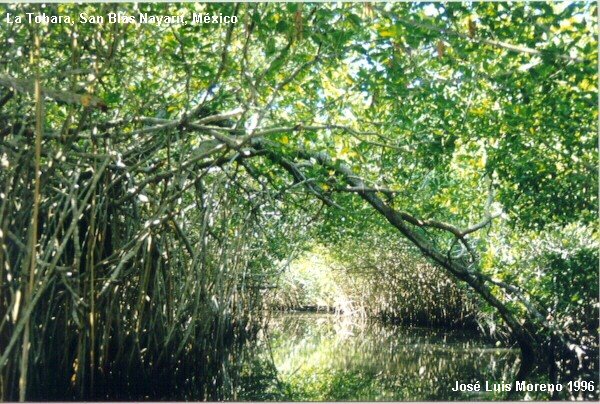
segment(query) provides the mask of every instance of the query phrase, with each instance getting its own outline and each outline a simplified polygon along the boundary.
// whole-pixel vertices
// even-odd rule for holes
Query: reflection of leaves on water
[[[353,322],[350,317],[313,314],[284,314],[273,318],[269,325],[270,345],[278,378],[285,391],[284,398],[295,400],[344,400],[464,399],[473,397],[450,391],[457,380],[461,382],[474,382],[478,380],[511,380],[517,369],[517,354],[514,350],[494,348],[475,337],[464,332],[427,328],[383,326],[377,322],[363,321]],[[476,397],[495,398],[491,396],[480,395]]]

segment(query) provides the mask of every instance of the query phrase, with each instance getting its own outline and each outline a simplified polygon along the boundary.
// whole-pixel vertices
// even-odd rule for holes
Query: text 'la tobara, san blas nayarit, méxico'
[[[237,23],[238,19],[236,15],[225,15],[221,13],[212,14],[208,13],[192,13],[188,15],[165,15],[145,13],[129,14],[120,12],[116,13],[112,12],[104,15],[97,15],[85,13],[80,13],[76,16],[66,15],[55,15],[43,13],[32,13],[28,12],[21,15],[6,12],[2,21],[7,24],[68,24],[72,25],[76,23],[83,24],[138,24],[169,25],[206,24],[233,24]]]

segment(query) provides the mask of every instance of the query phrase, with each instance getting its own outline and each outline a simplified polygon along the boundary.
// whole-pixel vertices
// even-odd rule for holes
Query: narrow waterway
[[[260,367],[253,354],[253,365],[246,369],[246,376],[242,381],[241,398],[301,400],[397,400],[490,399],[502,397],[499,393],[463,393],[451,391],[457,382],[494,382],[509,381],[518,369],[518,351],[496,346],[466,331],[386,325],[373,321],[360,321],[355,318],[313,313],[273,314],[266,332],[261,333],[255,352],[271,364],[270,373],[276,383],[257,382],[257,372],[266,370],[264,366]]]

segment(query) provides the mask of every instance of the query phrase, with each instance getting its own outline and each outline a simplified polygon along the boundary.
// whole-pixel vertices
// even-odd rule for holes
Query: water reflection
[[[238,399],[332,400],[389,400],[488,399],[502,398],[502,395],[491,393],[462,393],[451,391],[457,381],[464,382],[487,381],[491,382],[509,381],[518,369],[518,351],[493,347],[465,332],[400,326],[385,326],[377,322],[358,322],[354,319],[325,314],[304,314],[275,314],[253,350],[267,362],[260,362],[256,356],[246,369]],[[275,382],[256,385],[258,370],[269,374]],[[261,392],[254,390],[260,385]],[[263,363],[272,363],[271,368]]]

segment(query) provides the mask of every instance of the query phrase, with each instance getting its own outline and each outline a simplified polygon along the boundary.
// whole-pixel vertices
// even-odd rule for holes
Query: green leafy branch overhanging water
[[[93,14],[149,12],[168,15],[202,12],[236,15],[240,23],[216,25],[53,24],[49,25],[9,24],[0,34],[2,61],[0,105],[0,341],[0,395],[3,399],[98,398],[220,398],[232,395],[237,377],[227,369],[242,354],[231,347],[254,337],[261,323],[265,301],[292,260],[319,243],[345,264],[364,266],[369,244],[391,253],[388,260],[415,257],[401,264],[377,261],[374,268],[396,279],[398,294],[411,292],[409,274],[425,270],[447,296],[441,302],[460,312],[456,301],[464,301],[484,332],[496,331],[521,347],[521,378],[536,370],[553,382],[594,378],[598,371],[597,232],[593,225],[597,210],[597,8],[593,3],[287,4],[4,5],[8,13]],[[384,302],[363,304],[371,314],[394,313],[391,317],[407,317],[391,295]],[[366,279],[377,276],[347,272],[347,278]],[[35,36],[41,40],[33,62]],[[429,308],[421,316],[433,318]]]

